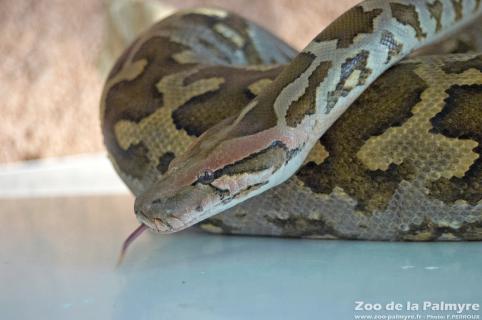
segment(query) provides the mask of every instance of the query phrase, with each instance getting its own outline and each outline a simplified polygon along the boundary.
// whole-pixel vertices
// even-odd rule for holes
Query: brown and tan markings
[[[189,135],[198,136],[213,123],[238,112],[254,96],[248,88],[260,88],[275,77],[282,70],[278,63],[283,63],[295,52],[288,45],[281,45],[286,55],[282,56],[266,55],[256,47],[246,28],[261,32],[258,26],[241,18],[219,10],[201,9],[178,13],[158,23],[136,40],[119,59],[110,74],[101,104],[101,121],[103,125],[105,143],[108,148],[115,168],[135,194],[153,181],[157,175],[166,171],[170,162],[175,156],[185,152],[191,141]],[[211,98],[218,101],[225,96],[225,104],[214,104],[219,109],[207,118],[203,112],[207,104],[212,104]],[[211,67],[223,72],[215,75],[203,63],[217,65]],[[279,45],[270,33],[265,38]],[[238,65],[231,72],[228,64]],[[164,123],[164,128],[159,127],[157,123]],[[269,61],[279,65],[266,65]],[[251,64],[243,69],[241,64]]]
[[[455,20],[457,21],[463,18],[463,1],[461,0],[451,0],[454,9],[455,15]]]
[[[361,50],[358,54],[351,58],[347,58],[341,66],[341,71],[340,80],[337,85],[335,90],[328,93],[328,101],[325,113],[328,114],[334,107],[340,98],[341,97],[345,97],[357,86],[362,86],[373,71],[367,67],[369,52],[365,50]]]
[[[286,116],[286,122],[288,126],[295,127],[300,124],[303,119],[307,116],[315,113],[316,103],[316,91],[320,83],[322,83],[331,67],[331,62],[322,62],[314,71],[309,77],[308,86],[304,94],[297,100],[291,103],[287,111]]]
[[[408,25],[413,28],[416,33],[416,37],[420,40],[427,37],[427,34],[423,31],[420,20],[419,15],[414,5],[407,5],[396,3],[390,3],[391,8],[393,17],[398,21],[404,25]]]
[[[245,44],[249,44],[246,40],[249,36],[245,33],[246,27],[245,21],[234,15],[227,15],[223,17],[217,16],[211,16],[188,12],[188,13],[182,15],[181,19],[181,23],[185,23],[186,25],[201,26],[207,30],[214,31],[209,33],[214,37],[213,42],[207,42],[206,39],[200,38],[202,44],[210,48],[212,52],[217,52],[220,57],[224,57],[222,46],[228,46],[232,50],[238,50],[243,48]],[[229,57],[223,60],[230,61]]]
[[[365,12],[362,6],[358,6],[348,11],[337,19],[338,23],[329,25],[326,29],[315,38],[314,41],[321,42],[333,40],[338,40],[337,45],[338,48],[347,48],[354,43],[354,39],[360,34],[367,34],[372,32],[374,27],[373,23],[375,19],[382,13],[382,9],[374,9],[374,10]]]
[[[482,73],[482,54],[471,59],[464,61],[454,61],[446,64],[441,67],[443,71],[450,74],[451,73],[461,73],[466,71],[470,69],[474,69],[478,70]]]
[[[108,74],[107,79],[109,81],[115,78],[125,66],[135,49],[136,49],[142,38],[138,38],[126,48],[126,49],[119,57]]]
[[[412,167],[404,165],[392,165],[385,170],[370,170],[358,159],[353,157],[370,137],[382,134],[387,128],[400,126],[412,116],[411,110],[416,103],[420,101],[421,93],[427,88],[427,84],[414,73],[417,63],[399,65],[386,72],[383,79],[375,81],[371,86],[371,90],[364,93],[340,118],[325,134],[319,141],[325,147],[329,155],[321,164],[310,162],[298,171],[297,176],[308,187],[315,193],[330,194],[336,186],[342,188],[349,196],[358,201],[357,210],[369,214],[377,209],[382,210],[387,205],[399,183],[403,177],[408,177],[415,171]],[[403,73],[407,76],[399,78],[399,73]],[[392,85],[397,82],[397,86]]]
[[[138,122],[150,115],[163,106],[163,95],[157,90],[156,85],[158,81],[167,75],[189,69],[190,66],[168,63],[173,53],[185,50],[184,46],[171,42],[168,38],[154,37],[144,43],[134,56],[132,61],[146,61],[147,63],[143,70],[135,79],[120,81],[109,90],[105,98],[105,104],[110,107],[105,109],[103,130],[104,140],[108,141],[109,151],[115,158],[117,166],[124,172],[128,172],[134,177],[141,177],[149,163],[147,146],[142,141],[124,148],[119,145],[119,137],[115,136],[115,125],[124,120]],[[161,52],[157,49],[160,45],[164,48]]]
[[[468,240],[481,239],[482,225],[479,220],[480,209],[470,203],[464,205],[462,197],[454,201],[440,201],[436,195],[426,191],[431,182],[421,186],[417,181],[417,170],[431,171],[423,165],[439,166],[447,156],[437,157],[437,143],[425,144],[427,134],[435,137],[435,141],[446,142],[444,135],[428,131],[432,126],[429,120],[435,109],[430,106],[431,97],[436,97],[437,105],[441,112],[445,83],[434,91],[430,87],[437,87],[439,81],[437,77],[427,82],[424,77],[440,68],[429,64],[422,69],[421,65],[431,60],[408,62],[395,67],[374,83],[377,87],[371,87],[356,103],[359,112],[348,111],[327,131],[331,144],[322,142],[339,156],[344,147],[332,148],[337,145],[349,146],[354,138],[359,139],[362,146],[368,141],[396,129],[414,134],[414,144],[420,144],[425,156],[411,163],[413,157],[408,155],[407,162],[388,165],[387,169],[372,170],[362,164],[362,170],[374,173],[371,177],[378,177],[378,181],[367,181],[366,177],[360,175],[357,166],[362,159],[358,158],[355,151],[347,150],[344,177],[335,181],[332,189],[327,188],[326,192],[313,192],[313,184],[307,185],[308,177],[291,179],[276,190],[271,190],[262,197],[254,198],[248,205],[220,215],[209,221],[219,227],[215,230],[245,234],[265,234],[300,237],[374,239],[419,241],[438,240]],[[384,111],[385,105],[391,100],[399,87],[404,90],[415,81],[419,81],[421,85],[411,88],[419,91],[410,98],[409,94],[397,99],[400,105],[406,99],[411,100],[398,121],[392,121],[384,127],[365,133],[357,128],[350,134],[342,135],[343,130],[351,128],[362,119],[364,110],[371,114],[374,110],[367,106],[376,101],[383,112],[401,112],[399,107]],[[394,176],[400,179],[386,195],[385,206],[380,198],[372,199],[372,194],[380,191],[374,187],[383,182],[382,175],[394,170]],[[321,146],[321,154],[310,158],[311,163],[304,165],[301,170],[311,170],[322,167],[330,155]],[[395,142],[390,146],[401,147],[401,155],[410,154],[416,149],[406,146],[412,143],[409,138],[403,138],[401,143]],[[338,157],[326,170],[326,176],[341,173],[336,164],[342,157]],[[360,189],[355,194],[349,187],[354,184],[362,184],[366,189]],[[467,81],[481,76],[469,71],[463,78]],[[476,120],[469,127],[476,132],[480,116],[471,114]],[[473,97],[475,102],[480,100],[474,91],[466,91],[465,97]],[[379,117],[372,117],[368,128],[376,128]],[[455,147],[464,149],[464,141],[455,141]],[[463,60],[459,57],[455,61],[445,60],[444,66]],[[373,210],[367,210],[367,203],[374,209],[377,200],[380,205]],[[457,124],[461,125],[469,119],[458,119]],[[252,213],[261,207],[265,208],[258,214]],[[423,77],[418,74],[417,69],[424,70]],[[353,169],[358,173],[352,175],[347,172]],[[471,155],[471,150],[465,149],[463,153]],[[474,167],[475,172],[480,172],[481,167]],[[391,185],[382,183],[381,189]],[[368,118],[360,126],[370,122]],[[300,188],[303,183],[309,188]],[[447,184],[453,183],[455,179],[451,179]],[[472,169],[464,174],[469,176]],[[461,82],[454,79],[449,82]],[[364,203],[359,203],[360,197]],[[461,115],[466,111],[460,110]]]
[[[431,121],[433,128],[431,132],[455,139],[477,141],[478,145],[473,150],[478,156],[477,160],[472,164],[462,177],[443,178],[432,182],[429,188],[431,195],[447,203],[453,203],[459,200],[464,200],[474,206],[482,200],[482,134],[481,130],[482,126],[482,84],[477,85],[453,85],[447,92],[448,96],[442,111],[432,118]],[[482,66],[482,61],[479,65]]]
[[[435,19],[436,23],[436,32],[440,31],[442,27],[442,22],[443,6],[442,2],[439,0],[437,0],[430,4],[427,5],[431,15],[431,17]]]
[[[185,78],[198,70],[198,68],[192,68],[191,70],[170,74],[165,76],[155,84],[155,88],[163,98],[163,102],[162,106],[152,113],[138,121],[126,119],[119,120],[114,126],[116,141],[124,150],[141,143],[147,147],[148,151],[146,155],[150,161],[149,166],[144,170],[151,170],[158,166],[158,162],[163,154],[168,151],[177,154],[186,150],[186,144],[190,144],[190,139],[187,133],[183,130],[178,130],[172,120],[172,111],[194,97],[212,91],[217,91],[224,80],[221,78],[212,78],[200,80],[198,82],[187,85],[182,85]],[[155,124],[161,122],[165,124],[162,129]],[[165,148],[158,148],[162,144]]]
[[[338,235],[335,229],[324,221],[320,219],[311,219],[307,217],[299,216],[289,217],[285,219],[277,217],[273,217],[267,216],[266,218],[267,222],[273,224],[283,230],[283,236],[288,237],[294,237],[292,236],[301,237],[308,237],[314,235]],[[300,234],[300,230],[304,231]]]
[[[388,48],[388,54],[387,59],[384,64],[389,64],[393,57],[395,57],[399,55],[403,48],[403,44],[399,42],[395,39],[394,34],[388,31],[384,30],[382,33],[382,38],[381,36],[380,44]]]
[[[172,117],[177,129],[186,131],[189,135],[196,136],[200,136],[204,131],[218,123],[224,119],[239,114],[240,110],[252,100],[253,96],[251,92],[243,89],[261,80],[273,80],[281,71],[283,67],[275,67],[270,70],[262,71],[253,70],[223,66],[212,66],[214,67],[205,68],[187,77],[184,81],[185,86],[209,78],[222,77],[224,81],[216,91],[210,91],[198,96],[194,96],[174,111]]]
[[[117,171],[137,196],[140,222],[164,232],[162,224],[178,230],[241,201],[236,217],[219,218],[210,226],[215,230],[253,234],[401,240],[465,239],[482,237],[482,188],[482,139],[481,135],[482,65],[481,56],[462,56],[419,58],[398,64],[373,83],[318,141],[295,176],[288,178],[308,152],[307,141],[313,142],[350,101],[384,70],[411,50],[436,36],[448,34],[454,21],[443,20],[444,13],[454,9],[451,20],[464,20],[474,1],[457,0],[391,1],[374,0],[355,7],[320,34],[303,52],[290,61],[296,53],[281,41],[243,18],[215,9],[193,9],[173,16],[156,25],[135,42],[120,59],[109,76],[101,107],[105,140]],[[309,124],[320,122],[311,133],[299,124],[306,119]],[[257,202],[243,202],[265,189]],[[157,207],[152,208],[151,196],[160,200]],[[175,208],[165,206],[162,199],[170,199]],[[341,107],[327,116],[323,114],[336,107]],[[285,183],[269,189],[288,177]],[[177,212],[174,221],[169,212]]]
[[[210,48],[212,52],[217,52],[221,57],[225,54],[222,49],[223,45],[228,46],[233,51],[242,51],[249,61],[249,63],[253,65],[265,63],[276,63],[279,61],[264,61],[251,38],[249,31],[250,28],[256,28],[264,31],[264,29],[247,21],[241,17],[233,14],[227,14],[223,17],[202,15],[197,13],[183,15],[183,20],[187,23],[202,26],[207,30],[213,30],[214,42],[210,43],[205,41],[202,44]],[[229,63],[230,58],[224,59]]]
[[[172,152],[169,151],[165,153],[159,158],[158,164],[156,168],[159,173],[164,174],[167,170],[171,161],[175,158],[175,154]]]
[[[275,101],[279,94],[286,86],[294,81],[302,75],[310,66],[313,62],[315,58],[312,54],[306,53],[300,53],[289,67],[285,68],[277,78],[277,81],[271,84],[265,89],[265,94],[258,95],[256,107],[247,112],[242,120],[230,133],[230,137],[236,137],[252,135],[276,126],[278,122],[277,116],[273,107]]]
[[[480,189],[476,186],[481,169],[477,170],[480,146],[477,141],[480,134],[480,124],[481,106],[477,96],[482,85],[482,75],[472,68],[461,74],[446,75],[437,65],[414,70],[418,75],[430,83],[429,87],[423,92],[421,101],[415,105],[412,111],[414,115],[400,127],[387,129],[382,135],[371,137],[357,153],[357,157],[371,170],[384,170],[394,164],[401,166],[406,165],[413,166],[416,179],[404,179],[409,181],[413,180],[420,184],[435,182],[434,186],[449,185],[445,183],[439,184],[435,181],[446,179],[453,181],[463,181],[453,189],[464,190],[463,183],[468,183],[465,191],[467,199],[475,196],[480,198]],[[443,198],[445,204],[451,203],[447,198]],[[436,120],[431,120],[434,115]]]
[[[283,165],[286,158],[287,148],[281,142],[274,142],[271,146],[237,162],[227,166],[214,172],[215,179],[226,175],[231,176],[246,174],[251,174],[254,172],[260,172],[270,168],[277,169]]]
[[[219,23],[214,26],[214,30],[222,36],[232,42],[236,47],[241,49],[245,45],[246,41],[237,31],[222,23]]]
[[[268,78],[263,78],[250,84],[244,92],[248,98],[252,99],[262,93],[263,90],[267,88],[268,85],[272,83],[273,80]]]
[[[173,57],[177,63],[209,63],[219,65],[271,64],[280,63],[279,56],[274,58],[259,50],[255,41],[253,41],[251,32],[266,32],[261,27],[237,16],[223,11],[223,15],[219,12],[212,14],[206,14],[205,10],[186,10],[163,21],[169,25],[163,27],[163,32],[171,35],[171,40],[186,44],[190,49],[175,54]],[[284,53],[286,53],[282,62],[287,62],[294,54],[294,50],[288,46],[284,45]],[[268,40],[273,42],[272,35],[268,34]]]
[[[415,225],[411,225],[409,230],[403,233],[401,236],[404,241],[431,241],[440,240],[444,241],[449,240],[477,240],[480,238],[482,231],[482,226],[479,222],[473,223],[466,223],[462,226],[458,228],[452,228],[448,226],[439,225],[432,222],[429,218],[425,218],[421,224]]]

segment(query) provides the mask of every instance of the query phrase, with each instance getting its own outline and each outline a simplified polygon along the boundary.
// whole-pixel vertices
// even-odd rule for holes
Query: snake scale
[[[465,52],[474,42],[480,43],[482,0],[367,0],[350,9],[331,24],[299,53],[264,29],[245,19],[220,9],[204,8],[181,11],[157,23],[138,37],[117,60],[105,83],[100,112],[105,144],[116,171],[136,196],[135,213],[142,226],[137,230],[151,229],[161,233],[172,233],[197,224],[208,232],[334,239],[398,240],[482,240],[482,54],[476,52],[460,54],[425,55],[432,52],[440,53],[441,47],[427,47],[457,33],[460,39],[470,37],[470,24],[478,29],[471,40],[456,40]],[[405,58],[422,46],[426,52]]]

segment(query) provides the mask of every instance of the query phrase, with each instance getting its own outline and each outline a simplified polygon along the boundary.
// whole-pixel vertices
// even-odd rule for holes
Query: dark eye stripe
[[[267,148],[251,155],[232,164],[228,165],[221,169],[215,171],[213,175],[214,180],[222,176],[227,175],[233,176],[245,173],[250,173],[263,171],[273,166],[276,169],[282,166],[290,155],[287,147],[281,142],[277,141]],[[270,163],[274,165],[269,165]]]

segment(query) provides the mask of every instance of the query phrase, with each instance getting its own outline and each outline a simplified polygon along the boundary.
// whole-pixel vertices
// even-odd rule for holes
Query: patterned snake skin
[[[321,33],[300,53],[250,21],[218,9],[197,9],[179,12],[161,21],[142,34],[120,57],[108,76],[101,103],[101,119],[105,143],[115,169],[136,196],[136,214],[141,223],[158,232],[171,233],[198,223],[205,230],[221,233],[340,239],[398,240],[482,240],[482,64],[481,23],[482,0],[363,1],[348,11]],[[465,31],[436,46],[426,47],[461,28]],[[427,55],[441,50],[469,52],[462,54]],[[422,46],[424,52],[398,63],[401,59]]]

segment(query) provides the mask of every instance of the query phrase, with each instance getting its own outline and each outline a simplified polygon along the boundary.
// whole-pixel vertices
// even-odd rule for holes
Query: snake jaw
[[[160,219],[156,218],[153,218],[152,221],[153,221],[156,228],[156,231],[159,233],[171,233],[173,228],[169,224],[163,223]]]
[[[180,183],[177,175],[174,177],[168,174],[163,179],[154,184],[142,194],[137,197],[135,201],[134,208],[135,213],[138,220],[154,231],[164,234],[169,234],[185,229],[217,212],[213,212],[222,199],[213,191],[212,187],[198,183]]]
[[[172,227],[169,223],[165,223],[159,218],[154,217],[150,218],[143,212],[149,212],[152,206],[149,202],[142,204],[142,208],[136,200],[135,210],[136,216],[139,222],[147,228],[157,232],[157,233],[161,233],[166,234],[174,232]]]
[[[144,225],[148,228],[158,233],[164,234],[173,233],[172,229],[173,229],[170,225],[162,222],[160,218],[155,218],[149,219],[146,215],[142,214],[137,214],[137,219]]]

